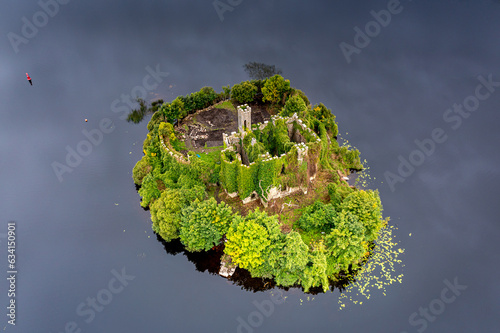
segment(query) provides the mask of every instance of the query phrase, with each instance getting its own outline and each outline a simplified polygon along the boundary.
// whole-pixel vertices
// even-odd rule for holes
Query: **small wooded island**
[[[358,189],[348,184],[345,179],[352,170],[363,170],[358,150],[339,145],[337,141],[338,129],[334,114],[322,104],[312,106],[303,92],[290,86],[290,82],[278,74],[267,79],[245,81],[216,93],[213,88],[205,87],[198,92],[179,97],[158,107],[147,125],[149,132],[143,146],[144,156],[133,168],[133,180],[140,188],[141,206],[150,209],[153,230],[167,242],[179,238],[188,251],[207,251],[215,247],[223,247],[221,275],[230,276],[236,267],[247,270],[254,277],[271,278],[280,286],[302,286],[305,291],[319,287],[325,291],[348,271],[356,271],[369,257],[382,228],[386,227],[389,218],[382,219],[382,207],[378,191]]]

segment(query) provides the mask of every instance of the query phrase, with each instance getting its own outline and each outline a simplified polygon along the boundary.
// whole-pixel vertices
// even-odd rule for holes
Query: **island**
[[[150,210],[153,231],[165,241],[179,240],[189,252],[209,251],[215,248],[222,250],[220,274],[228,278],[237,270],[245,270],[253,277],[268,279],[283,287],[302,287],[306,293],[313,289],[328,290],[332,284],[359,269],[372,254],[381,230],[387,226],[389,219],[382,216],[382,206],[378,191],[358,188],[348,182],[351,172],[363,170],[359,151],[338,142],[338,125],[330,109],[322,104],[311,105],[308,98],[301,90],[291,87],[289,81],[278,74],[262,80],[250,80],[226,87],[219,94],[212,87],[204,87],[199,91],[158,105],[147,126],[149,131],[143,145],[144,155],[133,168],[133,179],[138,188],[142,207]]]

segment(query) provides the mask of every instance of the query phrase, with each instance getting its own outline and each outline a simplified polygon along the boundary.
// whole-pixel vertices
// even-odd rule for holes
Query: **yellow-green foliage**
[[[337,183],[333,182],[328,184],[328,192],[330,199],[331,204],[335,207],[339,207],[342,202],[351,192],[355,191],[355,190],[348,186],[339,184],[337,179]],[[335,172],[336,178],[339,175]]]
[[[323,124],[327,130],[331,133],[332,137],[336,137],[338,134],[338,126],[335,120],[336,116],[332,114],[331,110],[327,108],[323,103],[318,104],[320,105],[315,105],[310,112],[309,117],[312,118],[310,121],[316,122]]]
[[[141,187],[138,192],[141,197],[141,206],[145,208],[149,206],[151,202],[160,197],[160,190],[158,189],[157,180],[158,178],[154,176],[152,172],[150,172],[143,178],[142,182]]]
[[[267,230],[255,221],[250,219],[244,219],[238,215],[235,219],[235,225],[227,232],[227,240],[224,251],[227,255],[231,256],[233,262],[241,267],[250,271],[251,272],[259,269],[262,264],[264,263],[263,254],[267,247],[269,247],[271,243]]]
[[[281,76],[277,74],[272,77],[267,79],[264,84],[262,88],[263,97],[263,101],[267,101],[275,105],[283,102],[286,95],[291,91],[290,85],[290,81],[285,79]]]

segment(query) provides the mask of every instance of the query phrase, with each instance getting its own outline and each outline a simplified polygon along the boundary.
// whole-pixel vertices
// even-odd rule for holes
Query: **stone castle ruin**
[[[290,117],[273,116],[270,121],[274,124],[279,119],[285,122],[288,132],[288,136],[293,145],[289,151],[279,156],[271,156],[269,152],[264,153],[255,161],[250,163],[242,142],[247,134],[256,130],[262,130],[268,125],[268,121],[251,125],[251,106],[243,105],[237,107],[238,117],[238,132],[227,134],[223,133],[223,140],[225,148],[221,153],[221,161],[222,167],[221,180],[222,186],[230,197],[240,196],[244,204],[260,199],[263,205],[267,206],[268,201],[286,196],[300,191],[307,193],[307,183],[313,180],[316,176],[317,162],[309,158],[309,143],[321,142],[317,135],[311,130],[294,114]],[[291,156],[296,153],[297,164],[307,169],[307,181],[294,187],[287,187],[279,182],[280,173],[274,172],[274,178],[269,180],[269,169],[284,170],[286,162],[290,162]],[[225,157],[227,152],[235,152],[235,160],[229,160]],[[262,187],[262,182],[265,178],[270,185]],[[252,138],[251,145],[255,145],[256,139]]]
[[[233,198],[239,196],[244,204],[257,200],[267,207],[267,202],[271,200],[284,197],[299,192],[307,193],[308,183],[316,179],[317,159],[310,154],[310,147],[317,146],[321,141],[314,131],[308,128],[295,113],[290,117],[272,116],[270,120],[255,124],[251,124],[251,107],[245,104],[237,107],[238,132],[222,133],[224,148],[221,152],[221,175],[220,180],[221,186],[229,196]],[[271,156],[270,152],[266,152],[258,157],[255,161],[250,162],[243,143],[245,136],[256,130],[264,130],[270,121],[274,126],[278,120],[283,121],[288,131],[288,137],[292,146],[287,152],[278,156]],[[302,181],[295,181],[295,186],[290,186],[282,182],[285,171],[285,166],[294,163],[304,176]],[[189,164],[191,158],[169,148],[160,136],[161,148],[180,163]],[[288,176],[298,180],[298,175],[293,174]],[[256,144],[256,139],[252,138],[250,145]]]

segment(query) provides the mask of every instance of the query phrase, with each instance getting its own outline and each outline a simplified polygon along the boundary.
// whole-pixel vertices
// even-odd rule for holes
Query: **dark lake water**
[[[0,5],[0,195],[0,299],[1,309],[0,331],[29,333],[92,332],[435,332],[498,332],[499,295],[497,253],[499,234],[500,155],[498,151],[500,111],[500,3],[496,1],[287,1],[51,1],[32,1],[3,1]],[[349,303],[339,311],[339,291],[309,296],[297,289],[252,292],[198,267],[183,254],[170,254],[152,232],[148,211],[142,210],[130,172],[142,155],[142,143],[147,133],[146,124],[131,125],[120,117],[129,110],[128,95],[169,100],[210,85],[220,92],[223,86],[248,79],[242,65],[250,61],[276,64],[293,86],[304,91],[312,103],[324,103],[336,115],[342,137],[359,149],[370,167],[370,187],[379,189],[385,213],[398,228],[395,234],[405,252],[396,273],[404,275],[402,282],[386,287],[385,295],[374,287],[362,305]],[[9,221],[16,221],[16,297],[9,297],[7,235]],[[9,300],[16,300],[16,326],[7,323]],[[33,87],[26,80],[26,71],[31,75]],[[80,154],[65,160],[73,150]]]

